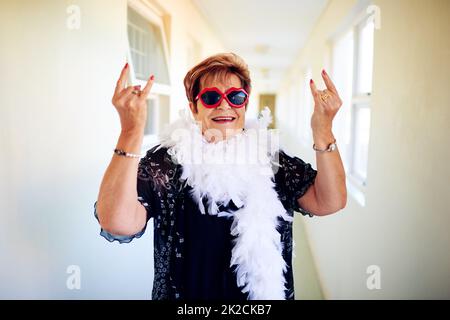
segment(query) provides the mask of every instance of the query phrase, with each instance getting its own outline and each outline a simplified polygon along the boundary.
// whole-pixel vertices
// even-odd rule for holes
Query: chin
[[[242,128],[237,127],[221,126],[212,126],[205,132],[204,133],[206,137],[207,137],[209,142],[215,142],[230,138],[242,131]]]

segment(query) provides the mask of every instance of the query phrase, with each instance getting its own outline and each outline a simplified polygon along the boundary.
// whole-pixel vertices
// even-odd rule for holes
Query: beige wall
[[[126,0],[33,1],[2,1],[0,9],[1,68],[3,75],[0,86],[1,108],[1,151],[0,214],[0,298],[150,298],[153,274],[152,224],[144,237],[128,245],[110,244],[98,235],[99,227],[93,216],[93,206],[103,174],[110,160],[120,129],[119,118],[110,101],[119,72],[125,62],[127,48],[126,29]],[[173,90],[171,110],[187,107],[181,81],[189,66],[186,60],[186,34],[197,36],[202,45],[201,56],[223,51],[223,46],[189,1],[164,1],[165,8],[171,16],[171,54],[170,62]],[[81,269],[82,290],[71,290],[66,289],[66,267],[77,264]],[[71,31],[66,27],[67,7],[72,3],[81,8],[81,29]]]
[[[325,297],[333,299],[352,298],[372,299],[437,298],[450,298],[450,239],[449,190],[450,172],[448,165],[450,158],[449,142],[450,96],[448,85],[450,70],[450,45],[448,16],[450,12],[450,2],[446,0],[378,0],[374,3],[381,9],[381,29],[375,31],[375,50],[372,115],[370,137],[366,207],[361,207],[350,194],[347,207],[337,215],[321,218],[305,219],[306,227]],[[299,84],[294,79],[304,65],[311,65],[314,79],[320,79],[320,69],[330,67],[330,53],[327,43],[328,38],[346,17],[356,1],[350,0],[333,0],[329,5],[316,26],[306,46],[298,58],[279,93],[281,100],[290,86]],[[381,270],[381,290],[368,290],[366,286],[367,267],[371,265],[378,265]],[[304,146],[292,138],[288,145],[306,161],[316,161],[309,145]]]

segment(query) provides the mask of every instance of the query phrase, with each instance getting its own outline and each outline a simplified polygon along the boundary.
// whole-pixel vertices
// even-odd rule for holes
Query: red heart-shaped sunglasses
[[[228,89],[224,94],[216,87],[212,87],[210,88],[204,88],[195,98],[196,102],[199,98],[203,105],[207,108],[215,108],[220,105],[224,98],[232,108],[240,108],[244,106],[248,100],[248,94],[245,89],[232,87]]]

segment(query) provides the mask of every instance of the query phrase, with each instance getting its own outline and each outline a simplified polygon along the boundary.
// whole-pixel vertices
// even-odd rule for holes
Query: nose
[[[221,103],[217,108],[218,109],[224,109],[222,110],[232,109],[232,108],[228,103],[226,99],[223,99]]]

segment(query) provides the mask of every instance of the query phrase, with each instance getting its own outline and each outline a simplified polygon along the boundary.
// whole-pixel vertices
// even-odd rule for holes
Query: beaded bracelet
[[[118,148],[114,149],[114,153],[115,153],[120,156],[122,156],[134,158],[140,158],[143,156],[139,154],[134,154],[126,152],[120,149],[116,149]]]

